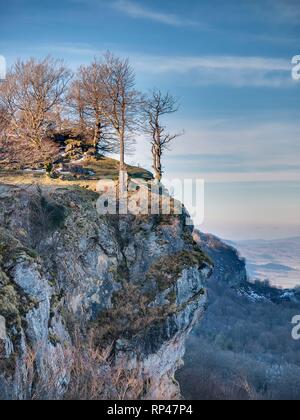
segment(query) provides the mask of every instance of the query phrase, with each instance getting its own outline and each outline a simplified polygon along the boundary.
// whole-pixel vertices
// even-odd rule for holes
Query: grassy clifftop
[[[104,157],[100,159],[89,158],[68,164],[68,168],[61,171],[56,179],[53,179],[46,175],[45,171],[21,170],[16,170],[0,169],[0,184],[21,185],[30,185],[34,184],[52,186],[77,186],[96,190],[96,185],[99,180],[104,179],[111,179],[115,180],[118,178],[119,170],[119,161],[110,158]],[[148,180],[152,179],[152,174],[148,171],[142,168],[128,165],[127,167],[128,173],[130,177]]]

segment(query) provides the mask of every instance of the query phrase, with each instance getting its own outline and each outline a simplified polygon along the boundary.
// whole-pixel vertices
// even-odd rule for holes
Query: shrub
[[[35,245],[39,242],[46,236],[63,227],[66,217],[66,209],[61,205],[56,203],[45,197],[42,193],[40,189],[38,189],[38,193],[33,195],[31,199],[30,206],[30,223],[32,230],[32,238]]]

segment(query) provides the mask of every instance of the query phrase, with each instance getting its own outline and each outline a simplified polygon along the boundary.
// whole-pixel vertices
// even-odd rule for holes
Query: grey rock
[[[121,362],[131,369],[139,367],[144,385],[144,395],[131,395],[137,398],[180,398],[180,390],[174,378],[175,373],[182,363],[186,337],[205,311],[206,297],[204,286],[211,270],[205,258],[200,269],[192,258],[189,267],[185,256],[194,251],[190,227],[186,227],[183,216],[172,216],[168,219],[157,216],[99,216],[96,211],[96,194],[87,191],[43,188],[39,190],[10,187],[0,187],[0,206],[1,232],[4,252],[0,260],[0,271],[15,292],[14,317],[8,326],[3,316],[0,316],[0,341],[5,343],[7,359],[11,356],[14,342],[15,358],[13,371],[0,371],[0,399],[30,399],[38,397],[42,399],[63,399],[72,378],[73,350],[75,345],[86,346],[91,328],[101,338],[99,344],[111,348],[110,363],[99,365],[99,372],[111,372]],[[31,200],[38,202],[42,196],[52,207],[63,206],[65,217],[58,225],[31,215]],[[162,267],[156,268],[160,261],[169,261],[176,260],[176,268],[164,281],[160,281]],[[114,395],[112,385],[108,383],[100,395]],[[181,266],[180,256],[184,251],[185,259]],[[110,322],[105,321],[106,314],[110,315]],[[0,293],[4,286],[0,281]],[[104,332],[111,329],[110,335]]]

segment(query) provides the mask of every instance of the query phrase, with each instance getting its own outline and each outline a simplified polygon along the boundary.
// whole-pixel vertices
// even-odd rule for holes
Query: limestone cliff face
[[[206,300],[204,285],[211,271],[211,264],[193,240],[191,228],[186,226],[184,216],[99,216],[96,211],[97,194],[81,189],[49,189],[24,188],[1,185],[0,190],[0,399],[65,398],[71,386],[75,360],[73,350],[76,345],[85,354],[86,345],[91,342],[94,349],[104,349],[108,356],[98,369],[110,376],[119,363],[126,366],[127,372],[138,372],[140,387],[129,389],[121,396],[135,398],[179,398],[180,391],[173,375],[182,362],[185,339],[204,311]],[[115,384],[104,384],[97,397],[118,398]]]

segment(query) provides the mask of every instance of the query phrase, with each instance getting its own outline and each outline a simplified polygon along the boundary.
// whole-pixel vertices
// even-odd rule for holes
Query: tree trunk
[[[83,136],[85,132],[86,124],[85,126],[84,112],[82,108],[83,107],[79,107],[79,123],[80,135],[82,135]]]
[[[152,149],[153,159],[153,167],[155,174],[155,179],[156,183],[161,183],[162,175],[161,155],[161,151],[159,146],[157,144],[155,145],[154,145]]]
[[[125,162],[125,146],[124,133],[122,132],[120,136],[120,155],[119,174],[119,184],[120,192],[121,194],[126,192],[127,190],[127,176],[128,178]]]
[[[125,165],[125,146],[124,135],[125,134],[121,133],[120,138],[120,171],[124,171],[126,170]]]
[[[96,153],[97,155],[97,150],[98,146],[101,136],[101,122],[98,116],[96,119],[94,134],[93,144],[95,149],[96,149]]]

